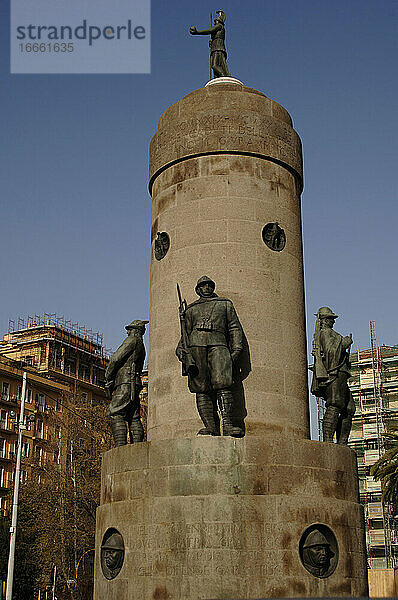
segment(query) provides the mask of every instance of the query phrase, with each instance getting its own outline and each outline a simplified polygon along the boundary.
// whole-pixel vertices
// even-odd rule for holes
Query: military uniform
[[[139,442],[143,440],[144,432],[140,417],[140,402],[139,395],[142,388],[141,375],[146,354],[141,332],[147,321],[134,321],[125,328],[130,333],[111,358],[105,374],[106,387],[111,396],[111,400],[108,411],[111,421],[111,426],[116,445],[123,445],[127,443],[127,424],[134,442]]]
[[[189,388],[192,393],[204,393],[215,390],[230,388],[233,382],[232,373],[232,356],[238,357],[243,348],[243,331],[232,302],[228,299],[220,298],[214,294],[212,298],[201,298],[187,307],[185,315],[186,326],[191,352],[198,369],[197,376],[189,375]]]
[[[324,398],[326,407],[323,423],[323,433],[324,441],[332,441],[335,431],[338,443],[347,444],[352,422],[352,418],[355,412],[355,406],[350,389],[347,382],[351,374],[347,339],[330,327],[322,327],[322,319],[327,318],[337,319],[337,316],[327,307],[322,307],[317,314],[321,322],[319,338],[320,353],[325,373],[325,378],[316,377],[316,370],[314,374],[311,389],[313,394]]]
[[[233,425],[232,420],[233,398],[230,389],[233,383],[233,362],[238,359],[243,349],[244,337],[242,328],[232,302],[228,299],[218,297],[214,292],[215,283],[207,277],[201,277],[196,287],[196,292],[205,283],[210,283],[213,288],[213,294],[209,297],[202,297],[186,307],[185,314],[185,324],[189,349],[197,370],[188,372],[188,385],[191,392],[196,393],[198,411],[206,428],[199,431],[200,435],[220,435],[219,426],[219,418],[217,412],[217,401],[223,420],[223,434],[239,436],[244,435],[242,429]],[[183,345],[182,338],[177,347],[176,353],[180,361],[184,361]]]

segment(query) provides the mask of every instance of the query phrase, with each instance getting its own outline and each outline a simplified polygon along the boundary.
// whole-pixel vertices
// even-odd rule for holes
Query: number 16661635
[[[50,42],[46,43],[42,43],[20,43],[19,46],[21,52],[32,52],[36,53],[53,52],[55,53],[60,52],[64,53],[67,52],[74,52],[74,45],[72,42],[68,43],[52,43]]]

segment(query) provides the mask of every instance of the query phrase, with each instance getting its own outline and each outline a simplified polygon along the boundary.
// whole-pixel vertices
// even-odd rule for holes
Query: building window
[[[20,483],[25,483],[27,479],[27,471],[25,470],[21,470],[20,475]]]
[[[0,428],[3,429],[7,429],[8,425],[8,413],[6,410],[2,409],[0,411]]]
[[[36,447],[35,452],[36,459],[39,466],[42,466],[43,452],[43,448],[41,447]]]
[[[53,459],[54,463],[59,464],[60,464],[60,453],[59,449],[57,449],[53,451]]]
[[[33,401],[33,393],[31,389],[27,389],[26,394],[25,402],[31,404]]]
[[[28,458],[30,454],[30,444],[26,442],[23,442],[22,447],[22,456],[26,458]]]
[[[6,458],[6,440],[2,438],[0,438],[0,458]]]
[[[61,439],[61,426],[57,424],[56,424],[54,428],[55,432],[55,438],[57,439]]]
[[[79,367],[79,378],[83,380],[88,381],[90,377],[90,370],[88,366],[84,364],[80,364]]]
[[[65,359],[65,373],[71,375],[75,376],[76,372],[76,364],[74,360],[70,359]]]
[[[9,390],[10,390],[8,382],[3,382],[2,385],[2,400],[5,401],[9,401]]]
[[[61,402],[59,398],[58,397],[55,401],[55,411],[58,412],[62,412],[62,406]]]
[[[2,467],[0,469],[0,487],[4,487],[5,481],[5,469],[6,468]]]
[[[86,392],[82,392],[81,397],[81,401],[83,406],[87,406],[88,400],[88,394]]]
[[[36,395],[35,402],[35,406],[38,411],[40,412],[44,412],[45,410],[45,398],[44,394],[39,393],[37,394]]]
[[[37,438],[42,439],[43,439],[43,422],[41,419],[37,419],[36,421],[35,430],[35,434]]]
[[[24,356],[26,357],[22,357],[22,363],[26,366],[34,366],[34,356]]]

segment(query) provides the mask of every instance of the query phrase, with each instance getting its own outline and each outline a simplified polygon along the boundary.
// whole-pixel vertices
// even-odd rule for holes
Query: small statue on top
[[[231,77],[226,61],[227,55],[225,44],[225,29],[224,25],[226,16],[223,10],[216,11],[217,15],[214,21],[214,26],[209,29],[203,30],[197,30],[195,26],[190,26],[190,35],[211,35],[211,39],[209,42],[211,58],[211,66],[215,78],[222,77]]]

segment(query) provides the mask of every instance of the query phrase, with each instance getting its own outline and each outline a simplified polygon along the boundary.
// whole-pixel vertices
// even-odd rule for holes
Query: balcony
[[[384,529],[380,529],[378,530],[372,530],[368,532],[368,539],[371,546],[384,546],[385,544],[385,534]]]
[[[6,420],[0,420],[0,429],[3,433],[4,432],[12,434],[16,434],[15,427],[15,425],[5,421]]]
[[[365,458],[365,465],[368,466],[373,465],[380,457],[379,450],[365,450],[364,456]]]
[[[17,405],[19,401],[18,396],[2,393],[1,396],[1,401],[4,402],[11,404]]]
[[[16,457],[16,455],[14,452],[8,451],[0,451],[0,460],[13,461],[15,461]]]
[[[370,519],[379,519],[383,518],[383,512],[382,503],[380,502],[374,502],[372,503],[368,503],[367,508],[367,512],[369,520]]]

